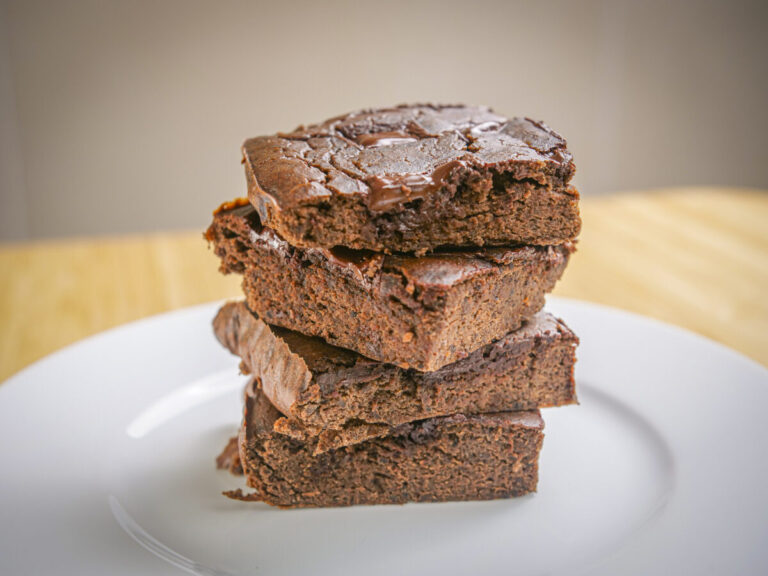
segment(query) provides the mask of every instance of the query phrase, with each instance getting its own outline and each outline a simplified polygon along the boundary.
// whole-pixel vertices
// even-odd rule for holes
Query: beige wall
[[[571,1],[541,2],[339,2],[47,1],[6,1],[0,15],[0,239],[99,234],[204,226],[214,205],[244,192],[238,147],[245,137],[292,127],[352,109],[410,101],[464,101],[490,104],[501,112],[544,119],[568,138],[579,168],[577,180],[585,195],[678,184],[722,184],[768,188],[767,2]]]

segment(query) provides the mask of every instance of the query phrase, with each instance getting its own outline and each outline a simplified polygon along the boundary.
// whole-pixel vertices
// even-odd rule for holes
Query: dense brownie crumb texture
[[[457,413],[467,414],[527,410],[575,403],[574,370],[577,337],[562,321],[545,312],[539,312],[527,321],[523,327],[475,351],[466,358],[434,372],[421,372],[371,360],[354,352],[330,345],[320,339],[266,324],[250,311],[243,302],[230,302],[223,306],[214,320],[214,330],[218,339],[228,350],[242,358],[242,371],[257,378],[265,396],[283,415],[275,421],[275,429],[286,435],[303,440],[317,436],[315,449],[319,452],[388,434],[394,427],[408,422]]]
[[[270,229],[261,225],[258,215],[250,205],[226,205],[214,217],[208,236],[221,260],[221,272],[243,274],[243,289],[250,308],[269,323],[323,338],[335,345],[354,350],[373,359],[427,371],[436,370],[467,355],[476,349],[520,327],[523,321],[543,308],[546,293],[552,290],[565,268],[574,247],[570,242],[554,246],[516,246],[442,251],[419,257],[411,255],[391,255],[337,248],[331,250],[294,247]]]
[[[483,107],[416,105],[352,113],[278,135],[248,139],[242,147],[248,197],[226,202],[216,210],[206,236],[220,259],[221,272],[242,274],[244,301],[225,303],[214,320],[214,333],[223,346],[240,358],[241,371],[250,375],[240,430],[217,458],[217,466],[243,476],[251,493],[238,489],[226,493],[234,499],[261,501],[284,508],[508,498],[536,491],[544,425],[538,409],[577,403],[574,374],[578,339],[563,321],[544,311],[545,298],[567,267],[581,225],[577,192],[570,184],[575,168],[564,139],[543,123],[524,118],[505,118]]]
[[[226,494],[237,499],[262,501],[281,507],[345,506],[363,504],[399,504],[423,501],[482,500],[523,495],[535,489],[538,475],[538,456],[543,438],[543,422],[538,411],[520,411],[469,416],[458,414],[405,424],[396,428],[389,435],[320,454],[314,452],[314,441],[299,441],[274,431],[274,423],[281,415],[265,397],[255,379],[246,388],[244,419],[239,439],[229,444],[219,459],[226,467],[247,470],[247,485],[256,491],[248,495],[237,489]],[[235,455],[232,445],[236,443],[239,448]]]

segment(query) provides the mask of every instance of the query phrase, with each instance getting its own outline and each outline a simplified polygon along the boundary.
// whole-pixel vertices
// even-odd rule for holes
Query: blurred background
[[[11,0],[0,4],[0,241],[203,228],[217,203],[245,192],[238,145],[247,137],[286,129],[358,108],[416,101],[484,103],[507,115],[525,115],[544,120],[567,138],[578,165],[577,184],[585,196],[666,186],[721,185],[768,189],[768,64],[767,1],[574,1],[239,2],[76,0],[71,1]]]
[[[218,274],[218,261],[200,235],[216,205],[246,193],[239,148],[245,138],[289,129],[356,109],[419,101],[485,103],[503,114],[541,118],[566,137],[576,160],[583,222],[577,253],[554,294],[621,308],[685,327],[768,364],[768,18],[768,1],[749,0],[417,1],[359,1],[0,0],[0,319],[0,380],[59,347],[110,327],[164,311],[241,295],[239,277]]]

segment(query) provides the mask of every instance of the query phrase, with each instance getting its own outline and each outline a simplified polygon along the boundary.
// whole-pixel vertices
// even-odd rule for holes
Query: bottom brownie
[[[538,411],[502,412],[472,416],[456,415],[428,419],[398,426],[388,435],[313,456],[316,440],[300,441],[273,431],[274,422],[282,416],[270,403],[254,378],[246,388],[244,421],[237,444],[238,454],[234,454],[235,443],[231,442],[217,461],[220,466],[236,472],[242,469],[248,484],[257,493],[245,495],[239,490],[226,493],[230,497],[246,500],[255,500],[282,507],[324,507],[433,501],[484,500],[519,496],[536,490],[538,475],[538,456],[543,438],[543,422]]]

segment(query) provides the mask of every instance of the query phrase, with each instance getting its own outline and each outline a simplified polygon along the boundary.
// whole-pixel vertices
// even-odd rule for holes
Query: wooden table
[[[675,189],[583,199],[582,208],[584,226],[579,248],[555,293],[630,310],[682,326],[728,345],[768,366],[768,192],[725,189]],[[0,381],[34,361],[63,346],[100,331],[139,318],[177,308],[239,295],[238,277],[224,277],[217,273],[217,260],[197,231],[113,239],[67,240],[0,246]]]

